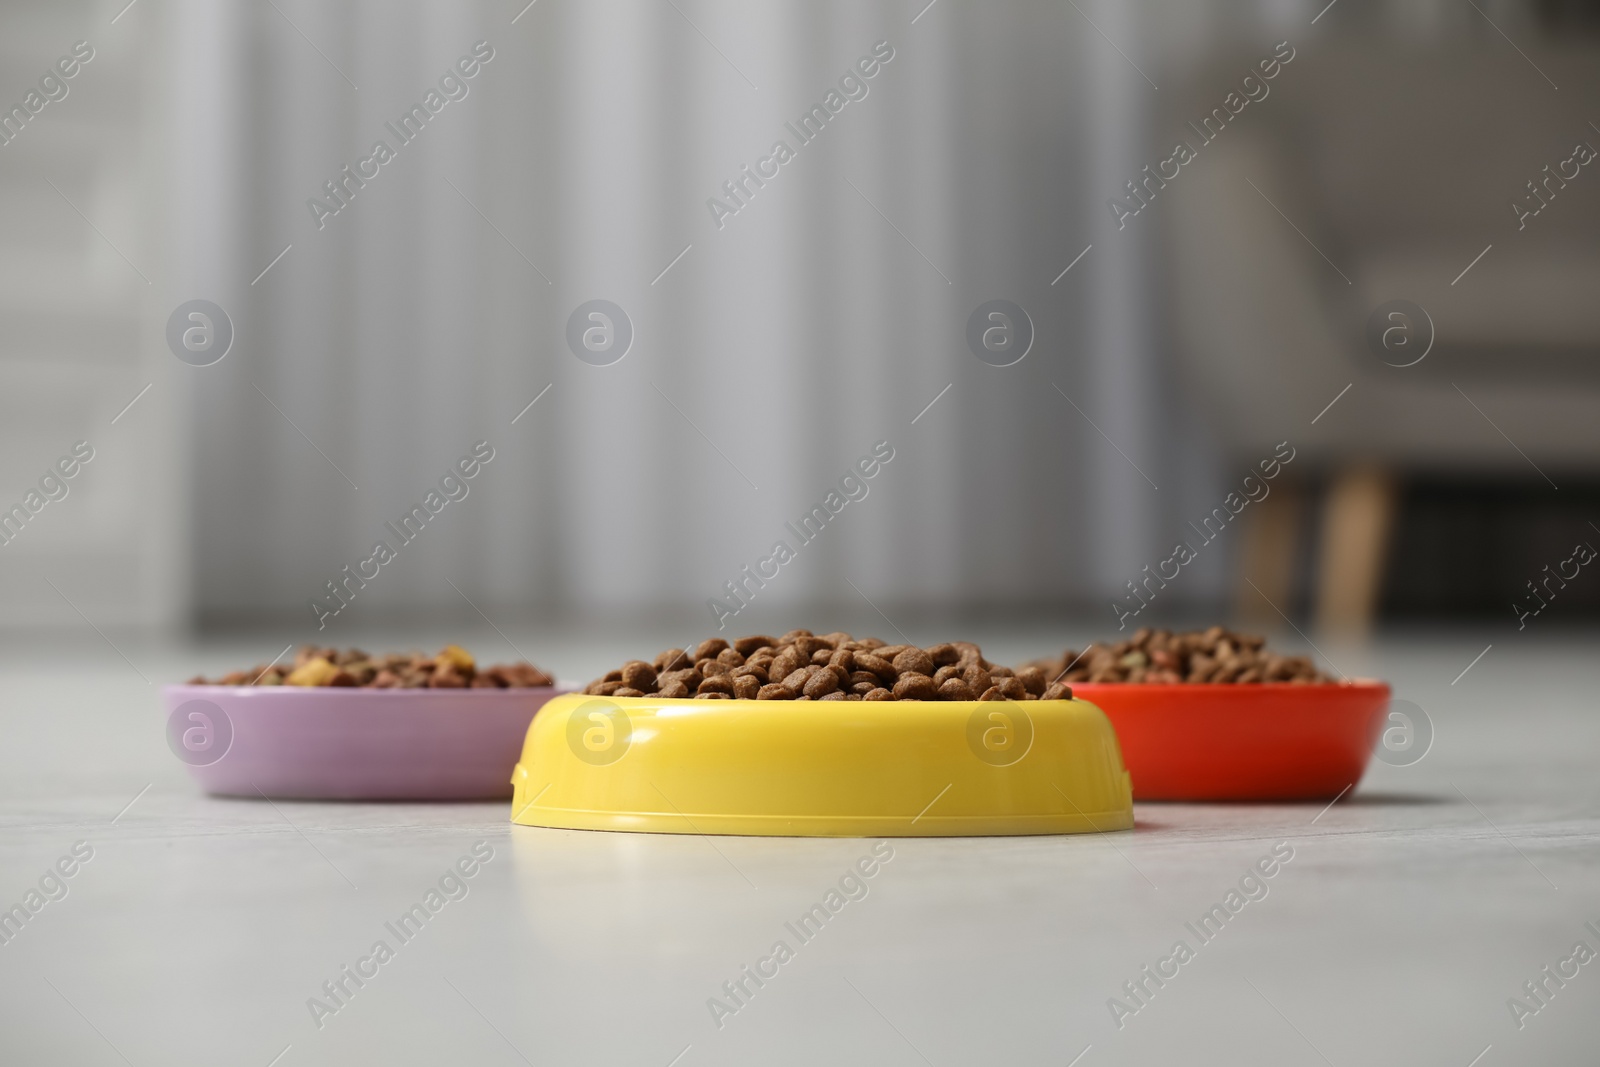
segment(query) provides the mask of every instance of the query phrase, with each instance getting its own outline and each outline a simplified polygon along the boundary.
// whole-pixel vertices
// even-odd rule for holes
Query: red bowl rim
[[[1360,678],[1326,683],[1302,683],[1278,682],[1243,683],[1228,682],[1210,683],[1179,682],[1175,683],[1125,682],[1065,682],[1076,694],[1079,689],[1112,690],[1134,690],[1152,692],[1231,692],[1235,691],[1289,693],[1366,692],[1391,691],[1389,683],[1381,680]]]

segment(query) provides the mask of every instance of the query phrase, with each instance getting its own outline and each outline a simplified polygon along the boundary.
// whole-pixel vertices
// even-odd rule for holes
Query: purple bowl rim
[[[163,694],[188,692],[244,695],[256,693],[294,693],[319,696],[360,694],[375,696],[463,695],[472,693],[476,697],[503,696],[518,694],[541,695],[547,694],[558,695],[576,690],[560,683],[548,686],[493,688],[399,688],[308,686],[271,686],[164,683],[161,687]]]

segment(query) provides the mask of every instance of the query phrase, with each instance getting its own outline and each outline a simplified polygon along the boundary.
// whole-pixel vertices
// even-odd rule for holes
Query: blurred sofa
[[[1298,469],[1321,472],[1320,535],[1291,493],[1263,514],[1247,543],[1240,602],[1290,595],[1298,541],[1316,543],[1315,608],[1322,624],[1360,630],[1371,623],[1398,483],[1415,471],[1512,472],[1558,485],[1564,472],[1600,466],[1600,159],[1573,168],[1574,145],[1600,146],[1600,49],[1593,44],[1525,45],[1526,61],[1502,40],[1489,38],[1428,47],[1334,40],[1308,47],[1272,83],[1272,94],[1237,117],[1169,194],[1162,227],[1169,262],[1173,341],[1182,383],[1230,454],[1244,462],[1289,439],[1304,458]],[[1205,66],[1167,99],[1156,129],[1186,130],[1185,103],[1218,97],[1251,61],[1243,54]],[[1367,323],[1379,306],[1400,298],[1424,308],[1405,349],[1373,347]]]

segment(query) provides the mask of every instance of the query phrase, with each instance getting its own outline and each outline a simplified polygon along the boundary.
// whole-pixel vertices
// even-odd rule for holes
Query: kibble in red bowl
[[[1168,630],[1141,629],[1120,643],[1105,645],[1094,643],[1080,653],[1067,649],[1060,656],[1031,663],[1053,679],[1070,682],[1171,684],[1258,683],[1323,684],[1335,681],[1306,656],[1288,656],[1267,650],[1263,636],[1233,632],[1218,625],[1206,630],[1174,633]]]

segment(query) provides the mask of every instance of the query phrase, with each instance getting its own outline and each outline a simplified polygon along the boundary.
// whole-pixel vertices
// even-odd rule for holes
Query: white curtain
[[[310,618],[307,602],[371,547],[480,438],[496,457],[351,603],[351,614],[459,609],[463,593],[490,612],[699,607],[784,538],[799,552],[755,597],[765,605],[853,604],[1104,608],[1182,520],[1212,505],[1213,463],[1163,388],[1161,281],[1146,237],[1113,242],[1103,200],[1142,161],[1148,84],[1106,38],[1149,65],[1160,60],[1118,4],[1050,5],[736,3],[681,0],[335,6],[280,0],[275,5],[194,3],[169,13],[176,47],[210,57],[173,75],[179,116],[169,159],[180,262],[198,291],[231,309],[239,335],[229,358],[195,376],[196,606],[210,618],[269,611]],[[306,203],[378,139],[480,40],[494,58],[320,230]],[[1025,307],[1037,334],[1027,358],[1007,369],[980,364],[963,341],[968,314],[993,297]],[[582,363],[565,344],[567,316],[597,297],[621,305],[634,325],[632,350],[610,367]],[[786,532],[880,439],[895,457],[813,542],[800,548]],[[894,55],[812,143],[801,146],[788,129],[882,40]],[[719,229],[705,202],[782,139],[798,152]],[[1220,559],[1184,595],[1215,596]]]

